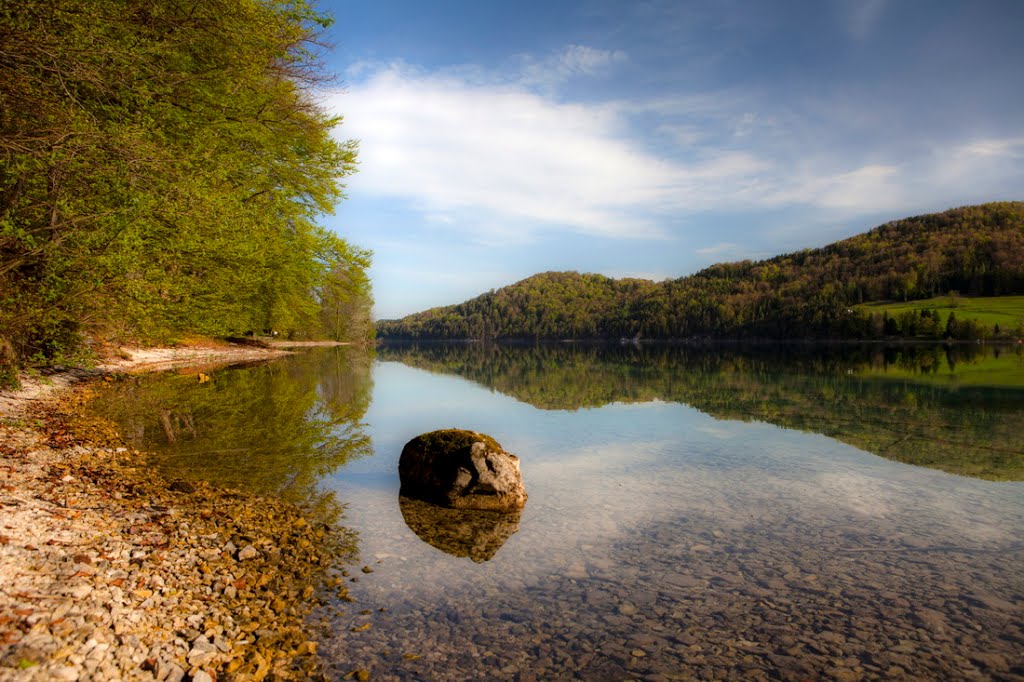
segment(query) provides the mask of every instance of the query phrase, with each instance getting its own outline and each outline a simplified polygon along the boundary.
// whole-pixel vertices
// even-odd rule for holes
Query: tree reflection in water
[[[94,400],[93,410],[117,422],[123,434],[136,448],[153,454],[153,462],[168,476],[207,481],[260,494],[276,495],[306,508],[318,521],[335,524],[342,510],[332,492],[319,489],[318,481],[347,462],[371,454],[373,446],[362,422],[372,395],[371,354],[361,348],[314,349],[279,361],[253,366],[202,370],[212,379],[199,382],[196,368],[173,375],[146,375],[111,384]]]
[[[1024,480],[1024,361],[1021,348],[981,346],[764,346],[572,345],[396,344],[380,346],[377,356],[431,371],[458,375],[542,409],[576,409],[618,402],[666,401],[686,404],[720,419],[768,422],[785,428],[820,433],[888,459],[991,480]]]

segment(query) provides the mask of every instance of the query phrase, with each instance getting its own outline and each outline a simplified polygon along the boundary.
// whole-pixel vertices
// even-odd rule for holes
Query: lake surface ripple
[[[1024,679],[1024,364],[1016,349],[960,348],[733,350],[681,348],[499,347],[465,346],[381,347],[375,359],[352,349],[319,350],[260,367],[218,371],[202,386],[192,376],[148,377],[121,384],[97,402],[171,476],[198,477],[286,497],[358,532],[363,573],[349,586],[354,602],[329,603],[320,614],[322,650],[330,674],[339,679],[358,669],[384,680],[717,679]],[[398,497],[397,459],[405,442],[426,430],[461,426],[488,433],[521,458],[529,500],[522,515],[456,513]]]

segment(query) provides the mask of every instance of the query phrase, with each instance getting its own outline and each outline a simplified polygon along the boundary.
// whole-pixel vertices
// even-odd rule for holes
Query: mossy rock
[[[495,439],[485,434],[463,429],[445,429],[420,435],[408,442],[403,449],[399,462],[402,495],[453,508],[504,511],[517,511],[522,509],[527,498],[520,471],[519,458],[505,451]]]
[[[453,453],[472,446],[474,442],[482,442],[488,447],[495,450],[503,450],[502,446],[493,438],[485,434],[468,430],[458,429],[442,429],[423,434],[411,440],[406,446],[407,448],[411,446],[428,450]]]

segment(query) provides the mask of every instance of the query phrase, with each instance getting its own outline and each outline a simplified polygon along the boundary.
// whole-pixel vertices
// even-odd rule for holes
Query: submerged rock
[[[477,564],[490,560],[504,544],[519,528],[520,514],[516,512],[481,512],[473,510],[449,509],[419,500],[401,496],[399,500],[400,509],[407,526],[424,542],[452,556],[469,558]]]
[[[491,437],[472,431],[456,429],[446,429],[423,434],[408,442],[401,453],[399,467],[401,495],[457,509],[474,509],[506,512],[522,510],[528,497],[522,479],[518,457],[507,452]]]

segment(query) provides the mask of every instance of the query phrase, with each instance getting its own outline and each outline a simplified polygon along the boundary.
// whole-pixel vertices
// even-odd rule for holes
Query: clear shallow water
[[[899,461],[927,459],[930,465],[998,479],[1019,479],[1024,451],[1024,398],[1019,390],[949,386],[950,362],[915,374],[932,356],[891,364],[844,353],[784,358],[742,353],[571,349],[482,351],[465,349],[383,349],[372,367],[351,351],[316,353],[269,366],[214,374],[214,393],[184,378],[146,379],[130,387],[133,410],[119,416],[143,444],[165,452],[163,466],[231,483],[246,482],[330,509],[333,499],[346,504],[342,523],[358,532],[361,561],[374,569],[350,586],[356,602],[326,611],[322,647],[334,676],[365,668],[377,679],[487,679],[892,678],[896,677],[1020,679],[1024,666],[1024,484],[956,475]],[[456,426],[485,431],[519,456],[530,499],[521,517],[474,524],[399,504],[397,462],[403,443],[423,431]],[[260,437],[266,472],[248,453],[243,463],[221,442],[238,420],[252,433],[254,423],[267,424]],[[167,421],[189,423],[197,435],[167,441]],[[991,370],[993,357],[953,363],[963,378],[973,366]],[[1003,358],[1005,377],[1015,372],[1012,356]],[[204,424],[218,435],[215,449],[207,440]],[[240,403],[259,414],[244,420]],[[280,405],[286,385],[290,409]],[[113,394],[107,405],[125,404]],[[275,446],[274,432],[288,436]]]

